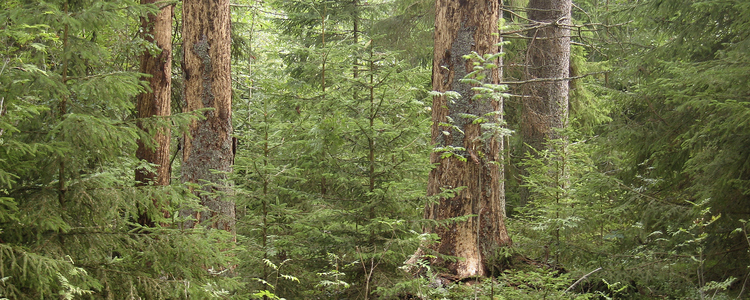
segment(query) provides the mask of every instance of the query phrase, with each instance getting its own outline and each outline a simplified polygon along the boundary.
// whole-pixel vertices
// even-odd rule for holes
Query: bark
[[[478,215],[467,220],[426,230],[439,235],[439,243],[432,245],[431,249],[441,254],[460,257],[456,262],[439,258],[431,260],[433,265],[447,268],[451,275],[461,278],[488,275],[492,265],[492,258],[500,247],[510,246],[511,242],[505,227],[503,213],[504,199],[503,168],[501,156],[503,146],[496,138],[482,139],[482,127],[461,116],[462,113],[481,116],[494,111],[502,111],[502,102],[488,99],[472,100],[471,86],[458,81],[474,69],[472,63],[462,57],[474,51],[481,55],[498,52],[498,35],[499,1],[464,1],[436,0],[435,40],[432,81],[434,90],[440,92],[453,91],[461,93],[460,99],[448,101],[445,96],[434,97],[432,108],[432,144],[436,147],[462,147],[467,150],[455,152],[468,159],[462,161],[455,156],[444,158],[437,152],[431,153],[431,162],[437,166],[429,173],[428,196],[439,195],[445,189],[467,187],[449,198],[440,198],[438,202],[427,206],[425,210],[425,218],[439,220],[470,215]],[[500,71],[495,68],[491,80],[495,83],[499,82]],[[461,131],[440,124],[450,123],[449,117]],[[490,121],[498,122],[499,118]]]
[[[138,118],[161,117],[171,116],[171,82],[172,48],[171,39],[173,6],[169,5],[163,8],[156,14],[151,14],[141,19],[142,25],[142,36],[146,41],[155,43],[160,52],[145,51],[142,55],[140,62],[140,72],[151,75],[147,80],[152,91],[140,94],[137,99],[137,110]],[[152,141],[148,145],[139,139],[136,157],[157,166],[154,172],[143,169],[135,170],[135,178],[138,185],[170,185],[171,167],[169,160],[171,131],[169,127],[156,128]],[[153,221],[143,212],[139,218],[139,223],[144,225],[153,226]],[[141,4],[154,4],[158,0],[142,0]],[[139,121],[138,127],[147,131],[143,123]]]
[[[555,139],[560,137],[553,129],[566,127],[568,116],[568,103],[569,81],[560,79],[569,77],[570,46],[571,0],[530,0],[528,6],[528,17],[536,23],[532,25],[540,28],[530,30],[528,34],[532,39],[529,44],[527,59],[528,70],[526,74],[528,80],[541,79],[557,79],[555,80],[533,82],[526,85],[528,98],[523,101],[522,123],[521,132],[524,143],[537,150],[543,150],[545,141],[549,139]]]
[[[67,190],[66,185],[66,175],[65,160],[64,156],[59,158],[58,181],[58,200],[62,209],[65,210],[65,195]],[[69,24],[65,24],[63,31],[63,68],[61,76],[62,85],[67,85],[69,64],[69,30],[70,32]],[[67,110],[68,94],[63,92],[59,106],[60,121],[64,121]],[[69,1],[65,1],[64,6],[64,12],[67,16],[69,12]]]
[[[522,140],[525,146],[523,152],[533,155],[537,152],[545,149],[545,142],[562,137],[554,130],[566,127],[568,119],[568,108],[569,80],[559,80],[569,77],[570,46],[571,0],[530,0],[528,6],[528,15],[534,28],[528,32],[528,36],[532,38],[528,44],[526,80],[551,79],[531,82],[525,85],[525,94],[530,96],[523,101],[521,121],[521,132]],[[525,205],[531,197],[527,188],[521,188],[521,206]],[[529,175],[526,170],[522,168],[521,174]]]
[[[196,184],[198,187],[191,188],[205,208],[197,211],[186,209],[181,211],[181,215],[191,215],[204,226],[233,232],[235,228],[235,204],[227,198],[230,188],[227,176],[231,171],[234,158],[231,117],[230,30],[230,2],[226,0],[185,0],[183,6],[183,60],[185,112],[206,108],[213,109],[202,112],[204,119],[192,121],[189,132],[184,138],[182,176],[183,182]],[[187,221],[185,227],[193,227],[197,223],[193,221]]]

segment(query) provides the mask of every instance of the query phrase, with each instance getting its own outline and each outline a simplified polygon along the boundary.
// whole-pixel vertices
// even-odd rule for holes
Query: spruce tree
[[[743,227],[741,220],[746,220],[747,194],[748,131],[746,119],[748,99],[746,89],[748,82],[748,35],[750,7],[744,1],[720,1],[694,2],[676,0],[672,1],[649,1],[640,5],[623,7],[636,14],[611,14],[612,22],[634,19],[631,25],[612,31],[614,38],[634,46],[626,48],[611,47],[610,54],[629,58],[621,61],[609,82],[619,103],[613,115],[620,116],[603,130],[614,149],[622,154],[623,170],[618,174],[629,185],[640,188],[647,197],[642,197],[638,212],[644,233],[667,232],[673,227],[691,228],[698,224],[708,224],[712,216],[721,216],[717,221],[700,229],[706,237],[701,260],[680,260],[680,266],[693,269],[688,278],[703,292],[704,284],[712,279],[719,283],[730,276],[742,279],[749,258],[744,255],[724,255],[726,249],[743,249],[748,246],[744,236],[724,234]],[[682,246],[688,235],[675,234],[674,239],[665,248],[675,247],[697,257],[697,252]],[[634,27],[656,29],[648,32],[636,33]],[[705,268],[697,271],[696,261],[701,261]],[[703,211],[710,208],[710,215]]]
[[[0,213],[2,225],[0,254],[3,283],[2,296],[14,299],[37,299],[55,297],[119,298],[123,296],[156,299],[202,298],[238,287],[232,278],[217,278],[202,266],[230,265],[229,255],[220,251],[226,238],[216,233],[196,234],[163,227],[146,228],[137,223],[138,217],[145,212],[156,224],[169,224],[174,220],[163,217],[162,210],[174,211],[182,204],[196,202],[178,186],[136,186],[132,170],[154,168],[136,159],[137,139],[153,146],[152,136],[140,128],[161,128],[175,124],[183,127],[192,119],[184,114],[170,118],[134,118],[136,96],[148,91],[148,85],[137,71],[141,45],[151,45],[136,34],[138,19],[159,12],[155,5],[142,5],[134,1],[93,1],[21,1],[3,2],[0,14],[5,29],[0,35],[3,67],[0,72],[2,112],[1,192],[3,207]]]
[[[418,243],[414,223],[419,217],[417,207],[421,206],[426,164],[426,105],[422,100],[427,93],[420,89],[428,81],[424,68],[410,67],[369,34],[387,7],[361,3],[355,8],[352,2],[278,2],[290,18],[275,21],[285,25],[279,29],[287,32],[276,37],[286,46],[283,50],[264,53],[254,73],[252,94],[242,91],[243,113],[250,122],[235,122],[244,128],[239,139],[238,175],[244,177],[242,192],[253,196],[244,201],[247,212],[244,230],[255,228],[248,243],[268,263],[258,264],[256,276],[272,283],[254,285],[258,290],[267,289],[277,295],[289,298],[336,297],[366,293],[370,296],[377,288],[393,284],[387,279],[405,275],[397,269]],[[274,285],[278,274],[292,276],[300,282],[281,279]]]

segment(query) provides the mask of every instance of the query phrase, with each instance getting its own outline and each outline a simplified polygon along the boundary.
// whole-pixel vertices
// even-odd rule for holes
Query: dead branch
[[[578,76],[561,78],[536,78],[527,80],[517,81],[510,81],[500,82],[499,84],[517,85],[522,84],[537,82],[548,82],[561,81],[565,81],[583,78],[589,76],[606,73],[611,71],[601,71],[599,72],[593,72]]]
[[[590,272],[579,279],[566,289],[563,293],[567,293],[568,292],[583,280],[587,278],[589,276],[598,271],[602,270],[602,268],[600,267]]]

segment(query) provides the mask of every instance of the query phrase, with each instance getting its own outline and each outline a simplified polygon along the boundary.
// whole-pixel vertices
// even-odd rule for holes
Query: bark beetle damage
[[[193,49],[194,53],[202,60],[203,69],[202,76],[202,85],[203,89],[201,97],[202,103],[205,107],[212,107],[213,105],[214,96],[212,90],[212,85],[211,74],[213,69],[212,64],[211,58],[209,54],[210,46],[208,43],[206,35],[203,35],[199,41],[194,44]]]
[[[185,222],[186,227],[190,228],[200,222],[203,226],[233,231],[235,214],[233,203],[230,197],[232,189],[226,174],[232,170],[234,156],[232,146],[230,57],[229,0],[194,0],[183,3],[183,34],[185,45],[183,53],[184,86],[183,90],[184,111],[188,112],[203,108],[214,108],[203,113],[206,118],[191,121],[189,132],[184,139],[182,181],[199,185],[190,189],[199,199],[204,208],[196,209],[185,208],[180,211],[180,215],[196,217],[197,222]]]

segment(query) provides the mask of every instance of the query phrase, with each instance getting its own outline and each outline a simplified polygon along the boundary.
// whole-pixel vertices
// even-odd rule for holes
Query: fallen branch
[[[566,289],[563,293],[567,293],[583,280],[587,278],[589,276],[598,271],[602,270],[602,268],[600,267],[596,269],[585,275],[579,279]]]

